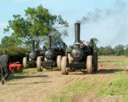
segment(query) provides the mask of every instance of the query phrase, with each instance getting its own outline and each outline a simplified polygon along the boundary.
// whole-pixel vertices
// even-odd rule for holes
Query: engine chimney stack
[[[75,25],[75,43],[80,43],[80,22],[76,22]]]
[[[32,40],[32,51],[35,51],[35,40]]]
[[[48,48],[51,48],[51,39],[52,41],[51,35],[48,35]]]

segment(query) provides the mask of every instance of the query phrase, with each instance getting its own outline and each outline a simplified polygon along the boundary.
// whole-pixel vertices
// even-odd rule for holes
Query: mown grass
[[[74,81],[68,85],[67,85],[58,93],[54,95],[50,96],[48,96],[48,101],[51,102],[71,102],[73,98],[73,97],[81,95],[85,95],[85,96],[89,93],[93,93],[97,95],[98,96],[122,96],[124,101],[124,102],[128,102],[128,72],[122,71],[118,71],[116,72],[112,72],[112,74],[107,73],[105,76],[104,73],[100,74],[100,73],[97,74],[93,76],[93,75],[88,76],[88,79],[82,80],[78,80]],[[128,65],[128,58],[123,56],[101,56],[99,59],[99,65],[101,65],[102,64],[104,68],[108,68],[112,69],[114,68],[118,69],[122,69],[124,70]],[[33,69],[26,69],[22,71],[24,72],[19,73],[15,73],[9,78],[13,79],[17,78],[19,76],[27,76],[32,75],[38,72],[36,68],[31,68]],[[105,78],[102,78],[102,75],[103,74]]]
[[[50,99],[50,102],[71,102],[72,101],[72,97],[75,95],[83,94],[87,92],[89,92],[87,91],[91,89],[91,87],[90,83],[83,81],[85,82],[80,81],[76,81],[72,83],[66,87],[65,87],[61,93],[50,97],[51,101]]]
[[[105,85],[106,86],[101,87],[99,91],[96,93],[99,95],[103,95],[104,96],[109,95],[113,96],[114,95],[118,95],[116,96],[121,95],[128,95],[128,75],[123,74],[119,74],[121,75],[118,75],[116,79],[112,79],[114,80],[110,83]]]
[[[128,73],[126,74],[127,73],[122,73],[118,75],[117,74],[116,79],[112,79],[114,80],[110,83],[109,84],[105,84],[105,86],[103,86],[97,91],[97,95],[100,96],[122,96],[123,100],[125,101],[123,102],[128,102]]]
[[[37,68],[27,68],[20,71],[14,72],[13,72],[9,74],[8,81],[10,80],[14,80],[20,78],[27,76],[30,76],[37,73]]]
[[[56,95],[54,95],[50,96],[50,102],[71,102],[74,96],[85,95],[85,96],[89,93],[94,93],[98,96],[122,96],[124,102],[128,102],[128,72],[122,71],[118,71],[120,72],[116,72],[109,76],[110,75],[104,76],[107,77],[102,80],[98,79],[103,76],[97,75],[94,76],[96,77],[90,76],[89,78],[91,79],[85,80],[81,80],[73,82],[69,85],[64,88],[61,92]],[[128,67],[128,58],[126,57],[120,56],[122,57],[108,56],[103,56],[101,57],[100,58],[100,64],[103,64],[105,68],[105,66],[106,66],[110,68],[111,66],[118,69],[122,69],[124,70],[127,65]]]

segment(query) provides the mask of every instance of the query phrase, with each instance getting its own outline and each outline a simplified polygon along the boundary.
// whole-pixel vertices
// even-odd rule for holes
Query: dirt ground
[[[67,76],[65,75],[60,75],[62,74],[58,71],[39,72],[32,74],[31,74],[27,76],[17,77],[13,79],[8,81],[5,85],[0,85],[0,102],[48,102],[46,101],[48,97],[49,96],[50,96],[58,93],[67,85],[76,80],[86,80],[89,78],[87,77],[92,77],[92,78],[96,76],[99,77],[99,81],[102,80],[107,80],[113,78],[112,76],[114,75],[114,71],[118,71],[113,67],[112,69],[105,68],[105,67],[101,65],[99,66],[100,68],[98,74],[94,75],[89,75],[87,74],[83,75],[83,73],[76,72],[71,74]],[[122,102],[120,96],[111,97],[98,97],[93,93],[94,94],[90,94],[87,96],[77,96],[73,98],[73,102]]]
[[[26,77],[13,80],[10,81],[5,84],[7,85],[2,86],[1,84],[0,89],[0,102],[46,102],[47,95],[48,96],[53,95],[59,92],[64,87],[69,84],[73,81],[78,80],[86,80],[91,75],[84,75],[80,73],[75,74],[66,76],[62,76],[59,71],[55,71],[53,72],[37,73],[37,75],[29,76]],[[93,94],[92,94],[85,97],[83,96],[79,96],[75,98],[73,102],[118,102],[119,101],[117,101],[119,97],[115,97],[110,99],[110,98],[107,98],[111,101],[106,101],[102,101],[103,100],[103,98],[97,97]],[[104,78],[104,75],[102,74],[98,76],[101,78]],[[107,97],[104,97],[104,100],[106,100],[106,98]],[[102,99],[101,101],[98,101],[101,99]],[[116,100],[114,101],[112,101],[111,100]],[[93,77],[95,76],[94,74]],[[96,101],[91,101],[94,100]]]
[[[85,96],[80,96],[73,98],[73,102],[122,102],[122,97],[120,96],[103,96],[105,97],[101,96],[99,97],[93,94]]]

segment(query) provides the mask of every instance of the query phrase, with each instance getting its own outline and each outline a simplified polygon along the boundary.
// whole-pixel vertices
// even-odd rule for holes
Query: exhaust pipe
[[[48,37],[48,48],[51,48],[51,41],[52,39],[50,35]]]
[[[75,24],[75,43],[80,43],[80,24],[81,23],[77,22]]]
[[[35,51],[35,40],[32,40],[32,51]]]

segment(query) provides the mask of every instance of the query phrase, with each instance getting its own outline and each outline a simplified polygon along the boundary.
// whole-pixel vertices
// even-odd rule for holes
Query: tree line
[[[6,50],[12,55],[18,54],[24,56],[25,53],[31,50],[32,44],[32,40],[34,39],[39,41],[39,43],[42,41],[46,43],[47,45],[47,38],[45,38],[49,35],[51,35],[54,42],[60,40],[58,41],[63,41],[63,37],[68,35],[66,31],[63,29],[61,29],[61,33],[57,28],[56,25],[62,27],[60,28],[66,27],[68,26],[68,22],[61,17],[63,16],[59,15],[51,14],[47,8],[45,8],[41,5],[38,6],[34,8],[32,8],[28,7],[28,8],[24,10],[25,15],[23,16],[22,16],[18,14],[13,15],[12,19],[8,21],[8,25],[7,26],[4,30],[5,33],[11,33],[11,36],[6,36],[1,40],[0,49],[0,53],[4,50]],[[119,56],[120,55],[127,55],[128,57],[128,45],[124,46],[125,45],[118,45],[114,47],[109,46],[103,47],[98,47],[98,51],[99,55],[115,55]],[[98,39],[95,39],[95,43],[97,43]]]
[[[112,55],[119,56],[123,55],[128,56],[128,45],[124,45],[121,44],[117,45],[114,47],[108,46],[102,47],[98,47],[98,51],[99,55]]]
[[[1,42],[1,47],[3,48],[7,48],[9,46],[18,47],[27,48],[25,49],[30,49],[32,44],[31,45],[32,40],[37,40],[39,44],[42,41],[46,42],[46,36],[50,35],[53,36],[54,40],[55,41],[59,39],[60,41],[61,39],[62,41],[61,36],[65,35],[66,35],[66,32],[59,32],[56,28],[56,26],[61,26],[65,27],[69,25],[68,24],[67,21],[63,19],[61,15],[58,15],[50,13],[48,9],[43,7],[44,6],[40,5],[34,8],[28,7],[28,8],[24,10],[24,15],[23,16],[19,14],[14,14],[11,20],[8,21],[8,24],[6,28],[4,28],[4,32],[7,33],[11,33],[11,36],[9,37],[4,37]],[[57,35],[62,35],[60,36]]]
[[[45,8],[41,5],[38,6],[34,8],[30,7],[29,7],[24,10],[24,15],[17,14],[11,15],[9,16],[12,16],[12,19],[9,20],[8,23],[7,27],[4,28],[4,33],[12,35],[10,36],[6,36],[1,40],[0,47],[0,54],[5,51],[7,51],[10,56],[13,56],[18,57],[16,56],[22,57],[32,49],[32,40],[34,40],[38,42],[37,46],[38,45],[42,45],[41,44],[43,41],[46,45],[47,43],[47,38],[49,35],[54,37],[52,37],[52,38],[54,42],[59,40],[62,41],[62,36],[67,36],[67,35],[66,31],[61,29],[62,32],[56,29],[56,26],[67,27],[68,25],[67,21],[63,19],[61,15],[52,14],[47,8]]]

